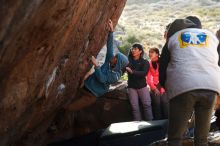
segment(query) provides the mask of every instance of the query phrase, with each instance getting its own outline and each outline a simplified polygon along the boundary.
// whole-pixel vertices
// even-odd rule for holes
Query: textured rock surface
[[[0,5],[0,100],[0,145],[14,145],[18,146],[33,145],[42,145],[48,137],[43,135],[50,124],[51,125],[53,119],[60,110],[63,105],[73,98],[77,91],[79,81],[88,69],[88,60],[91,55],[96,55],[105,42],[107,35],[105,28],[105,23],[110,17],[116,24],[125,4],[125,0],[54,0],[50,1],[38,0],[22,0],[18,1],[10,0],[1,0]]]
[[[89,107],[73,113],[65,111],[60,111],[63,113],[58,114],[50,127],[51,132],[50,136],[52,141],[47,142],[50,143],[53,141],[59,141],[63,140],[68,139],[96,131],[102,129],[106,128],[112,123],[123,122],[132,120],[131,108],[126,92],[117,89],[113,91],[108,93],[99,99],[98,98],[97,102]]]

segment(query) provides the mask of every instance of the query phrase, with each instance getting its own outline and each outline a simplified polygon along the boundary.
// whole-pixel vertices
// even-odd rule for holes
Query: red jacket
[[[153,62],[149,61],[150,66],[149,71],[146,77],[147,84],[149,85],[151,90],[155,90],[153,89],[157,88],[157,86],[159,82],[159,65],[157,62],[157,69],[155,70],[152,65],[152,63]],[[161,87],[160,92],[163,93],[165,92],[164,88],[162,88]]]

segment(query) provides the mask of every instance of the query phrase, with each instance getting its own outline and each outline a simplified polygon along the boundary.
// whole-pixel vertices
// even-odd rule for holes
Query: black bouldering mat
[[[104,130],[99,130],[80,137],[75,137],[67,140],[61,141],[56,142],[48,145],[49,146],[146,146],[153,142],[160,140],[165,138],[167,131],[167,120],[158,120],[156,121],[136,121],[128,122],[114,123]]]
[[[158,120],[156,121],[148,121],[150,122],[142,121],[124,122],[111,124],[102,134],[100,138],[100,146],[146,146],[150,144],[155,141],[163,139],[166,137],[168,120]]]

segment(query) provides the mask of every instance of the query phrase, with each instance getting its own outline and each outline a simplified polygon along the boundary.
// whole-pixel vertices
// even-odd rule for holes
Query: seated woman
[[[159,49],[157,48],[151,48],[149,51],[150,64],[150,68],[147,77],[147,82],[150,87],[150,93],[152,102],[152,106],[153,114],[155,120],[163,119],[167,119],[168,117],[168,101],[164,88],[161,87],[159,83]]]
[[[99,97],[105,94],[109,90],[110,84],[116,83],[120,78],[125,70],[125,68],[128,64],[128,60],[126,56],[119,52],[114,56],[113,43],[113,25],[111,20],[109,20],[108,25],[109,34],[108,34],[106,58],[104,63],[102,66],[98,66],[95,57],[92,56],[92,62],[94,66],[95,71],[85,79],[83,88],[81,90],[78,96],[74,100],[74,101],[66,106],[65,105],[65,109],[73,111],[79,110],[92,104],[95,103],[97,97]]]
[[[151,105],[151,100],[148,88],[147,87],[146,79],[145,76],[147,75],[149,68],[149,62],[143,58],[144,51],[142,45],[135,43],[132,47],[129,54],[129,64],[127,68],[126,66],[126,69],[128,73],[128,92],[130,103],[131,103],[134,120],[138,121],[142,120],[139,104],[139,98],[143,105],[145,120],[151,120],[153,119]]]

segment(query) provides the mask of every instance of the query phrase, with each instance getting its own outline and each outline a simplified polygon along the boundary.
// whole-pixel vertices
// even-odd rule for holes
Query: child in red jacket
[[[152,108],[155,120],[164,119],[168,118],[168,100],[166,95],[165,92],[164,88],[162,88],[159,84],[159,49],[157,48],[152,48],[149,50],[150,66],[149,71],[147,77],[147,83],[150,87],[151,92]]]

